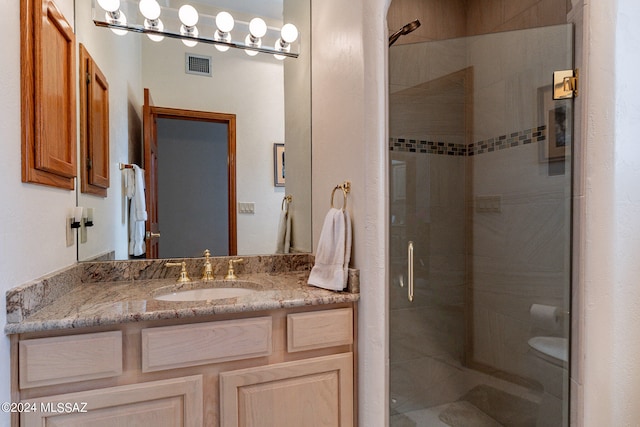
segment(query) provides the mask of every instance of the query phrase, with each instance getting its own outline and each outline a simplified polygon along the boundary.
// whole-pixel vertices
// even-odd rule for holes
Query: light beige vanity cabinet
[[[355,425],[354,383],[356,303],[329,305],[171,320],[126,323],[78,330],[63,330],[12,335],[13,394],[15,402],[23,402],[27,411],[12,417],[13,426],[180,426],[267,427],[332,426],[349,427]]]

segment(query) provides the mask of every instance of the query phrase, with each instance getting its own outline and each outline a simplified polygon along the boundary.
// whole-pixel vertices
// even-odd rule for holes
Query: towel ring
[[[335,208],[334,205],[334,197],[336,190],[341,189],[343,193],[343,204],[342,211],[344,211],[347,207],[347,195],[350,191],[350,183],[349,181],[345,181],[342,185],[336,185],[333,190],[331,194],[331,208]]]
[[[285,196],[284,197],[281,206],[281,210],[284,210],[285,202],[287,202],[287,204],[291,203],[292,199],[292,195],[287,195]]]

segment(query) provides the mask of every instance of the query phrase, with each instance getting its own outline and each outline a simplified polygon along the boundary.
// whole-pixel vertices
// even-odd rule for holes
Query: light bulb
[[[297,39],[299,34],[297,29],[295,25],[288,23],[283,26],[281,30],[281,37],[284,42],[288,43],[292,43]]]
[[[267,31],[267,27],[265,21],[260,18],[256,17],[251,20],[249,24],[249,30],[252,36],[256,38],[260,38],[264,36]]]
[[[258,53],[258,51],[250,50],[246,49],[244,50],[247,55],[252,56],[252,57],[257,55]]]
[[[224,33],[220,30],[216,30],[214,33],[214,40],[229,43],[231,42],[231,36],[228,32]],[[225,52],[230,48],[227,45],[215,44],[215,48],[219,51],[221,52]]]
[[[105,19],[107,23],[125,26],[127,25],[127,18],[123,11],[118,10],[115,12],[105,12]],[[121,36],[126,35],[128,31],[124,29],[115,28],[111,28],[111,31],[115,34]]]
[[[199,43],[196,41],[185,39],[181,39],[182,43],[186,46],[189,47],[193,47],[197,45]]]
[[[227,12],[223,11],[216,15],[215,22],[216,20],[216,26],[221,32],[226,33],[230,32],[234,26],[234,20],[231,14]]]
[[[229,46],[216,44],[215,47],[218,51],[223,52],[225,52],[229,50]]]
[[[198,28],[194,26],[188,27],[184,25],[182,25],[180,29],[180,33],[184,36],[197,38],[199,34]],[[198,44],[196,40],[182,39],[182,41],[185,45],[189,47],[193,47]]]
[[[182,5],[179,10],[179,18],[183,25],[188,27],[192,27],[196,25],[198,21],[199,17],[197,10],[193,6],[189,5]]]
[[[108,12],[113,12],[117,11],[120,7],[120,0],[98,0],[98,4],[99,4],[101,8]]]
[[[274,54],[274,57],[277,59],[282,61],[283,60],[287,57],[286,56],[277,54]]]
[[[262,43],[262,42],[261,38],[255,38],[250,34],[245,37],[245,44],[252,47],[261,47]]]
[[[144,25],[146,29],[149,29],[161,32],[164,31],[164,25],[162,20],[158,19],[154,21],[150,21],[147,19],[145,19]],[[159,42],[163,40],[165,36],[154,34],[147,34],[149,39],[155,42]]]
[[[139,4],[139,8],[140,12],[147,20],[154,21],[158,19],[161,13],[161,8],[156,0],[141,0]]]

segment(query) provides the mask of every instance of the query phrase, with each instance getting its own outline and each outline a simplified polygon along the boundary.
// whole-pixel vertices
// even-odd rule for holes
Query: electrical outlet
[[[501,196],[497,195],[493,196],[476,196],[475,201],[475,211],[478,213],[501,213]]]
[[[255,212],[255,203],[253,202],[239,202],[238,205],[238,209],[239,213],[248,214],[254,214]]]
[[[68,217],[66,219],[66,246],[68,247],[73,246],[74,242],[74,229],[71,228],[72,223],[74,218]]]

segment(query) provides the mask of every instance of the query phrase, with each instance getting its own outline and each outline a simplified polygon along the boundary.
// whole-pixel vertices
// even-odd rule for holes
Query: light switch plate
[[[68,247],[73,246],[74,242],[74,229],[71,228],[72,223],[74,218],[68,217],[66,219],[66,246]]]
[[[250,214],[254,214],[255,212],[255,203],[253,202],[239,202],[238,205],[238,209],[239,213]]]

